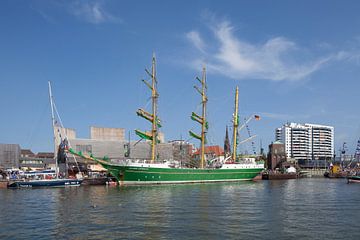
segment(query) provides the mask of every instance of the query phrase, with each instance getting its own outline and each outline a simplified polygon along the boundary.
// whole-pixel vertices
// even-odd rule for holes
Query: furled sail
[[[194,138],[201,140],[201,136],[200,136],[196,134],[191,131],[189,131],[189,135]]]
[[[141,138],[147,140],[151,140],[153,139],[151,133],[149,133],[143,132],[139,130],[135,130],[136,135],[137,135]],[[161,140],[157,139],[157,143],[160,143],[160,141]]]
[[[150,122],[154,121],[153,120],[153,115],[149,113],[142,109],[138,109],[136,113],[137,113],[137,115],[142,117]],[[158,128],[159,126],[159,128],[162,127],[161,124],[161,120],[158,118],[156,118],[156,123]]]

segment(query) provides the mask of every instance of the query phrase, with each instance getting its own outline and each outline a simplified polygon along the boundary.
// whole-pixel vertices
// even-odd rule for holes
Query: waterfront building
[[[39,170],[46,169],[50,168],[55,169],[54,154],[50,152],[40,152],[36,154],[31,151],[30,149],[21,149],[21,152],[19,160],[19,168],[27,170],[29,169],[34,170]]]
[[[224,159],[224,154],[225,156],[224,150],[221,146],[217,145],[213,146],[205,146],[205,159],[207,160],[211,160],[217,158]],[[199,160],[200,158],[200,149],[198,149],[198,150],[194,152],[193,157],[195,160]]]
[[[172,159],[176,161],[181,161],[184,163],[190,162],[194,152],[196,151],[195,145],[184,140],[173,140],[168,142],[172,147]]]
[[[0,168],[4,169],[11,168],[19,168],[20,148],[21,147],[17,144],[0,144]]]
[[[90,154],[97,158],[107,158],[111,160],[134,159],[151,159],[151,146],[149,141],[130,141],[125,139],[125,129],[121,128],[108,128],[90,127],[90,138],[72,138],[67,136],[70,144],[75,151]],[[174,160],[190,161],[193,150],[193,144],[187,142],[182,140],[176,140],[165,143],[164,133],[159,133],[160,144],[159,142],[156,155],[158,160]],[[80,158],[76,158],[77,161],[81,163],[92,164],[96,164]],[[74,158],[69,155],[67,159],[71,162]],[[75,130],[72,130],[72,136],[76,136]]]
[[[35,157],[35,154],[29,149],[21,149],[20,156],[22,158],[29,157],[27,158],[34,157]]]
[[[276,168],[281,167],[280,164],[286,161],[286,159],[285,144],[279,141],[275,141],[269,145],[269,149],[267,161],[267,168],[271,170],[273,170]]]
[[[321,166],[325,166],[325,162],[332,160],[334,151],[334,127],[330,126],[315,124],[311,124],[307,123],[303,124],[295,123],[285,123],[282,127],[275,130],[275,139],[284,143],[285,147],[286,157],[294,159],[301,165],[308,166],[320,164]]]
[[[282,141],[282,133],[281,135],[282,131],[282,128],[276,128],[275,131],[275,141],[280,142]]]

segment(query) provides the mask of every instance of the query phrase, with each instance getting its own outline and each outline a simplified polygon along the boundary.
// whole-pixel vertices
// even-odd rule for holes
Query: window
[[[91,153],[92,151],[92,145],[76,145],[76,151],[81,152],[87,153]]]

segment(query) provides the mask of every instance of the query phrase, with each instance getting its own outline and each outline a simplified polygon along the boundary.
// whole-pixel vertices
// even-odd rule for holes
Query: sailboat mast
[[[237,151],[237,133],[239,121],[238,116],[238,87],[236,87],[235,96],[235,106],[233,120],[233,146],[232,157],[233,161],[236,161]]]
[[[156,156],[157,132],[157,100],[158,96],[156,87],[156,63],[155,54],[153,54],[152,63],[152,71],[151,75],[152,79],[152,116],[153,114],[152,123],[152,135],[151,154],[151,160],[152,164],[155,160]]]
[[[205,162],[205,152],[206,128],[207,128],[206,123],[207,125],[206,116],[206,105],[207,101],[206,90],[206,69],[207,68],[203,67],[202,80],[201,78],[202,90],[202,122],[201,141],[201,168],[204,168]]]
[[[51,83],[52,82],[48,81],[49,95],[51,110],[52,125],[53,133],[54,152],[55,168],[56,178],[58,178],[58,168],[57,153],[56,135],[55,122],[54,108],[52,92]]]

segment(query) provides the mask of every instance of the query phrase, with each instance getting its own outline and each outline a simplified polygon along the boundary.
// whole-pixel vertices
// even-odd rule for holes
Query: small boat
[[[280,169],[283,171],[278,171],[277,169],[273,171],[273,170],[264,171],[262,174],[262,179],[265,180],[277,180],[290,179],[294,179],[298,178],[298,174],[296,168],[292,166],[289,166],[291,167],[284,169]]]
[[[63,152],[64,142],[67,142],[66,137],[63,142],[60,135],[61,144],[58,146],[56,142],[56,134],[55,136],[56,131],[55,126],[56,122],[54,112],[55,111],[51,87],[51,82],[48,83],[49,89],[49,94],[51,109],[52,122],[54,137],[54,153],[55,169],[55,173],[50,172],[53,170],[45,170],[39,173],[29,173],[29,175],[33,175],[33,177],[38,178],[43,178],[41,179],[21,179],[9,182],[7,186],[9,188],[22,188],[45,187],[59,187],[78,186],[82,183],[82,179],[70,178],[59,178],[59,170],[58,163],[64,155],[58,154]],[[55,178],[51,177],[55,174]],[[47,179],[48,176],[51,179]]]
[[[344,170],[339,164],[336,164],[334,165],[331,163],[329,170],[328,170],[324,173],[324,177],[329,178],[346,178],[349,174],[349,172]]]
[[[348,183],[360,183],[360,176],[355,175],[353,176],[348,176],[347,179]]]

